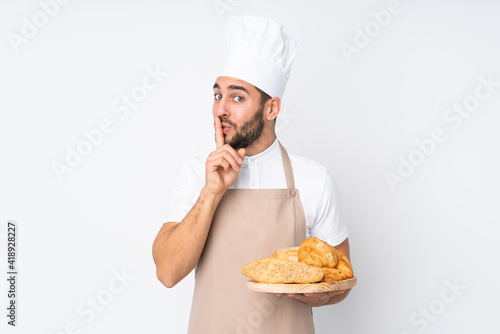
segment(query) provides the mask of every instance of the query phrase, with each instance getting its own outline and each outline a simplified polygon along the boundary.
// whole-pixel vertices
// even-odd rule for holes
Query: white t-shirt
[[[341,218],[340,200],[335,181],[326,168],[312,160],[296,155],[287,150],[292,166],[296,188],[298,189],[306,220],[306,238],[313,236],[325,241],[334,246],[338,245],[348,237],[347,230]],[[286,189],[287,186],[278,138],[272,145],[262,152],[253,156],[245,156],[238,177],[230,189]],[[182,164],[179,170],[175,181],[170,190],[170,201],[167,212],[167,222],[181,222],[197,201],[201,191],[205,185],[205,169],[206,157],[196,157]]]

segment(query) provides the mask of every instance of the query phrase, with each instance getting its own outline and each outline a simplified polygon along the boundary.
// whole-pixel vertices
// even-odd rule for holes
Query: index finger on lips
[[[224,139],[223,134],[221,121],[219,117],[215,115],[214,120],[215,130],[216,144],[216,148],[219,148],[223,146],[224,144]]]

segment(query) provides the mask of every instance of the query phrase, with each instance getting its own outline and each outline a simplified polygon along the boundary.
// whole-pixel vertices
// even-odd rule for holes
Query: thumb
[[[246,151],[246,149],[244,148],[242,148],[237,151],[237,152],[242,158],[243,159],[245,155]]]

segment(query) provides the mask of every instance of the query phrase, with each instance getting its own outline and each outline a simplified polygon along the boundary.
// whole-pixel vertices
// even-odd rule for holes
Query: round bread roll
[[[298,261],[317,267],[321,267],[334,268],[337,264],[338,260],[336,251],[332,251],[332,246],[316,237],[312,237],[303,241],[299,247],[298,256]]]

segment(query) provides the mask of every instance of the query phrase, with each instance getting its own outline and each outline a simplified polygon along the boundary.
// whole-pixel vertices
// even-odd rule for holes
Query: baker
[[[167,287],[172,288],[195,268],[195,287],[188,334],[260,333],[314,334],[312,307],[337,303],[345,298],[350,290],[310,294],[273,295],[251,291],[246,287],[246,277],[241,274],[242,267],[248,262],[269,256],[279,248],[298,246],[306,237],[315,236],[334,246],[349,256],[349,246],[347,230],[341,218],[339,197],[334,180],[325,167],[313,161],[286,151],[277,138],[275,131],[276,120],[297,48],[295,39],[283,26],[269,19],[254,17],[234,17],[226,24],[229,52],[213,87],[214,92],[213,115],[214,119],[216,148],[206,159],[195,158],[183,164],[171,189],[167,221],[161,228],[153,244],[153,256],[156,266],[158,279]]]

